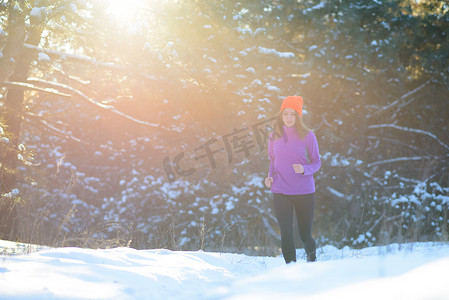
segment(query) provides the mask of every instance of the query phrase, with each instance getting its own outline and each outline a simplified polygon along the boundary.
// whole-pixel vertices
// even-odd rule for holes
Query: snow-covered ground
[[[295,264],[285,265],[282,257],[257,257],[237,254],[194,251],[138,250],[127,248],[100,250],[73,248],[44,249],[30,254],[0,256],[0,299],[207,299],[396,299],[449,299],[449,244],[433,243],[399,244],[356,250],[348,248],[339,249],[329,246],[318,248],[318,262],[308,263],[301,261]],[[0,242],[0,248],[15,248],[6,242]],[[298,250],[298,258],[302,258],[302,250]],[[32,251],[40,249],[21,247]]]

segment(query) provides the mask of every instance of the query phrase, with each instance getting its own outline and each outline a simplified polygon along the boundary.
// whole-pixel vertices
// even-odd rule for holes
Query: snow
[[[303,13],[306,14],[315,10],[319,10],[320,9],[325,8],[326,4],[325,2],[320,2],[320,3],[314,6],[307,9],[303,10]]]
[[[41,61],[49,61],[51,60],[49,56],[45,53],[41,52],[38,55],[38,60]]]
[[[45,15],[47,11],[46,7],[33,7],[30,13],[30,15],[37,18],[41,18]]]
[[[204,252],[200,251],[138,250],[127,248],[119,248],[100,250],[72,248],[41,249],[35,246],[32,250],[40,252],[23,255],[2,255],[0,262],[0,290],[2,299],[193,299],[306,299],[449,299],[449,289],[446,273],[449,267],[449,244],[428,243],[394,244],[357,250],[348,248],[338,249],[329,245],[317,249],[318,262],[305,264],[302,249],[298,250],[298,263],[286,265],[281,257],[248,256],[241,254]],[[0,242],[0,248],[15,248],[12,242]]]
[[[277,56],[281,58],[292,58],[296,55],[294,53],[290,52],[281,52],[274,49],[273,49],[262,47],[259,46],[258,49],[259,53],[264,54],[272,54]]]
[[[266,29],[264,28],[257,28],[254,32],[254,36],[255,36],[261,33],[265,33],[266,31]]]
[[[329,186],[327,186],[327,190],[331,193],[337,197],[345,200],[350,201],[352,200],[352,195],[346,195]]]
[[[6,198],[11,198],[9,199],[13,198],[18,195],[20,191],[17,189],[13,189],[13,190],[7,193],[1,194],[0,196]],[[1,163],[0,165],[1,167]]]

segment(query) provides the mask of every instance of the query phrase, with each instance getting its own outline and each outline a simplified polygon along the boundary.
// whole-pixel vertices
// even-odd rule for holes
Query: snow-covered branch
[[[124,70],[127,68],[122,65],[109,62],[105,62],[99,61],[93,58],[86,56],[71,54],[64,52],[46,49],[36,46],[28,44],[24,44],[24,48],[33,51],[40,53],[45,53],[51,58],[62,58],[92,64],[99,66],[120,70]]]
[[[106,145],[96,145],[82,140],[72,135],[67,133],[51,124],[49,124],[51,123],[40,116],[29,112],[26,114],[28,118],[33,119],[39,122],[39,123],[45,127],[45,129],[53,133],[62,138],[67,140],[71,140],[81,144],[87,145],[95,148],[98,147],[114,152],[124,152],[124,150],[116,150]]]
[[[425,135],[430,137],[434,139],[442,146],[447,150],[449,150],[449,146],[442,142],[437,136],[430,132],[418,129],[411,128],[400,126],[393,124],[379,124],[375,125],[370,125],[367,127],[372,129],[381,128],[391,128],[403,131],[416,133]]]
[[[429,84],[431,83],[431,80],[428,80],[428,81],[424,83],[418,87],[413,90],[408,92],[403,95],[398,99],[397,99],[391,103],[379,109],[372,114],[368,114],[367,117],[368,118],[372,117],[373,115],[381,113],[397,105],[403,101],[405,99],[421,90]]]
[[[347,201],[351,201],[352,199],[352,195],[346,195],[329,186],[328,185],[327,189],[330,193],[339,198]]]
[[[52,50],[48,49],[44,49],[40,47],[28,44],[24,44],[24,48],[30,51],[33,51],[37,53],[45,53],[50,59],[54,59],[69,60],[82,63],[87,63],[96,66],[108,69],[112,69],[127,72],[135,72],[136,70],[127,65],[114,63],[110,62],[99,61],[96,59],[87,56],[72,54],[60,51]],[[156,80],[154,76],[141,72],[139,75],[143,77],[148,80],[152,80],[152,81]]]
[[[271,225],[269,220],[264,216],[262,216],[262,221],[265,227],[270,235],[277,240],[280,240],[280,237],[278,233],[274,230],[272,225]]]
[[[408,178],[400,176],[398,176],[398,179],[401,181],[411,183],[416,185],[417,184],[421,183],[422,181],[412,178]]]
[[[139,124],[150,127],[162,129],[168,131],[174,131],[181,132],[181,130],[177,128],[168,128],[159,124],[149,122],[140,120],[126,114],[120,111],[113,106],[104,104],[96,101],[86,95],[80,91],[68,85],[60,83],[52,82],[47,81],[35,78],[30,78],[27,82],[41,84],[60,90],[63,90],[74,96],[77,96],[85,100],[89,103],[99,108],[109,111],[133,122]]]
[[[375,222],[371,228],[366,231],[369,232],[373,232],[374,228],[379,224],[380,224],[381,220],[384,218],[385,214],[385,209],[382,214]]]
[[[415,156],[413,157],[400,157],[374,162],[367,164],[368,167],[370,167],[378,165],[392,163],[404,161],[416,161],[430,159],[438,158],[434,156]]]
[[[39,87],[29,83],[19,82],[12,82],[6,81],[2,83],[0,83],[0,86],[11,87],[21,87],[29,90],[33,90],[50,94],[66,97],[72,97],[72,95],[60,92],[58,90],[51,88],[45,88]]]

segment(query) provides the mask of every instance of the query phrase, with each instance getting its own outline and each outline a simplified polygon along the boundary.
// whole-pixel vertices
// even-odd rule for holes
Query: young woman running
[[[293,235],[293,211],[296,216],[300,237],[303,243],[309,262],[316,261],[316,243],[312,236],[312,226],[315,204],[315,185],[313,175],[321,166],[318,144],[315,134],[303,123],[302,114],[303,99],[299,96],[290,96],[284,99],[280,111],[279,122],[270,138],[268,147],[270,163],[268,176],[265,180],[266,186],[270,188],[273,195],[274,208],[281,234],[281,247],[285,263],[296,262],[296,252]]]

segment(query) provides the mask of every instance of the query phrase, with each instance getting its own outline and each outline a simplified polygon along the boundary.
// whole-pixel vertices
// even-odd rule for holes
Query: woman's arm
[[[275,160],[275,157],[273,149],[273,145],[274,141],[273,142],[271,134],[269,139],[268,146],[268,151],[270,163],[269,168],[268,177],[273,177],[273,176],[275,172],[274,164]]]
[[[304,175],[310,175],[314,173],[320,169],[321,165],[320,155],[319,152],[318,143],[315,135],[312,131],[306,136],[307,144],[307,148],[310,161],[310,163],[303,165],[304,169]]]

